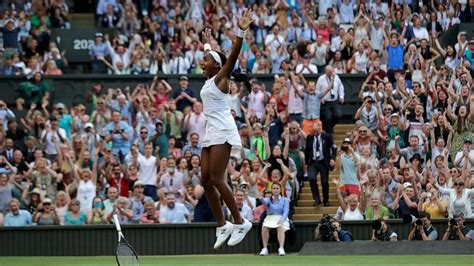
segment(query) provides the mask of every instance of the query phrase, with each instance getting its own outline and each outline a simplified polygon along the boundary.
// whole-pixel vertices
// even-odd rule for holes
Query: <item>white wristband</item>
[[[241,30],[240,27],[237,32],[237,37],[242,38],[244,38],[246,31],[245,30]]]
[[[210,44],[209,43],[205,43],[204,46],[204,51],[211,50],[212,50],[212,48]]]

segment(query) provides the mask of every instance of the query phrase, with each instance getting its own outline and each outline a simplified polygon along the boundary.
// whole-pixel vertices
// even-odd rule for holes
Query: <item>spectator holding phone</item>
[[[105,216],[105,208],[103,200],[101,197],[96,196],[93,201],[93,206],[92,210],[87,213],[87,224],[107,224],[108,222]]]

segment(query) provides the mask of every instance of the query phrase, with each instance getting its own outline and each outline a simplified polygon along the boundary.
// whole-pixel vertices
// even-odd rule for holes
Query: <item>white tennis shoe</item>
[[[229,237],[232,233],[234,228],[234,226],[232,223],[228,222],[226,222],[226,224],[220,227],[217,227],[216,230],[216,235],[217,239],[214,246],[214,249],[218,249]]]
[[[234,229],[233,230],[230,238],[228,242],[229,247],[230,246],[234,246],[238,244],[243,240],[247,233],[251,230],[252,226],[252,223],[245,219],[242,220],[245,221],[241,224],[234,225]]]
[[[286,255],[285,251],[283,247],[280,247],[278,250],[279,257],[280,256],[285,256]]]
[[[270,253],[268,253],[268,249],[266,248],[267,247],[263,248],[259,254],[259,256],[266,256]]]

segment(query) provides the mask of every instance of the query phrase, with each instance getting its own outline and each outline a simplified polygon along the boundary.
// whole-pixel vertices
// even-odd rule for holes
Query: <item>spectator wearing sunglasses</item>
[[[434,179],[431,180],[436,188],[443,194],[449,194],[449,204],[448,211],[449,217],[453,217],[455,213],[459,213],[463,214],[463,217],[469,218],[473,217],[471,205],[471,198],[474,198],[474,189],[470,189],[465,187],[465,181],[461,178],[456,178],[453,184],[453,188],[446,188],[439,186],[439,184],[434,182]]]

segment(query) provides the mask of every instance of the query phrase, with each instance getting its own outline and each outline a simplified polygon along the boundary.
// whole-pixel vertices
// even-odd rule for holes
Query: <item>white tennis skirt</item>
[[[205,147],[210,147],[210,146],[223,144],[227,142],[228,143],[234,148],[241,148],[242,146],[241,139],[239,134],[237,130],[230,129],[232,130],[206,130],[206,133],[204,138],[202,142],[202,146]]]
[[[281,217],[281,215],[267,215],[263,223],[263,227],[272,228],[274,228],[283,227],[284,231],[286,231],[290,229],[289,221],[288,218],[281,224],[277,223],[280,221]]]

